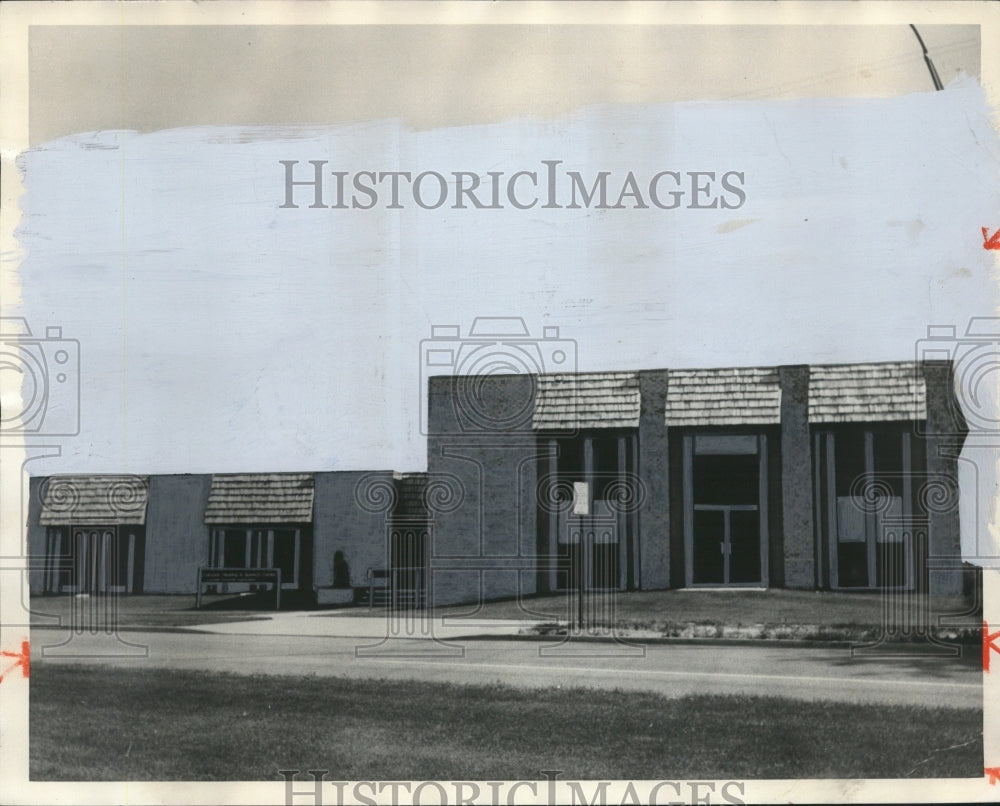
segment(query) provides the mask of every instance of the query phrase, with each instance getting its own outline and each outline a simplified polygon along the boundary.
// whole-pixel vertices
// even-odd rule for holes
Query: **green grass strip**
[[[674,699],[651,693],[565,689],[524,690],[514,687],[307,677],[252,676],[184,671],[132,670],[40,664],[32,668],[30,699],[30,773],[33,780],[279,780],[278,769],[328,769],[328,780],[539,779],[541,770],[560,770],[564,779],[648,779],[978,777],[982,776],[982,710],[805,702],[766,696],[691,696]]]

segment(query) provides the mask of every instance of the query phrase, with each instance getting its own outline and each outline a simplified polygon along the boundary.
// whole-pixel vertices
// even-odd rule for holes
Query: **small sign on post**
[[[197,588],[196,609],[201,607],[202,589],[205,584],[232,583],[258,583],[273,584],[275,592],[276,609],[280,609],[281,583],[281,570],[277,568],[237,568],[199,567]]]
[[[588,482],[573,482],[573,515],[580,516],[586,516],[590,514],[590,494]]]

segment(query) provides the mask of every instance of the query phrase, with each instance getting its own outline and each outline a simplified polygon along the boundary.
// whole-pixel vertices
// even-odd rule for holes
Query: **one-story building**
[[[863,590],[891,587],[945,594],[962,592],[956,459],[966,432],[948,361],[527,375],[443,376],[429,378],[427,473],[359,472],[119,476],[57,476],[31,479],[29,551],[46,562],[32,565],[31,584],[34,593],[194,593],[200,568],[279,569],[286,601],[308,604],[382,597],[399,605],[467,602],[572,589],[619,590],[736,586]]]

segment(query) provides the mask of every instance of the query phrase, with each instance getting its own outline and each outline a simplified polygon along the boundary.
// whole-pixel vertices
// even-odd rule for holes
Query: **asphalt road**
[[[458,683],[502,683],[529,688],[554,686],[653,691],[674,697],[697,693],[776,695],[807,700],[970,707],[982,706],[982,672],[973,659],[856,659],[845,648],[800,648],[765,644],[650,644],[639,648],[611,643],[564,644],[503,638],[423,640],[352,635],[319,635],[189,632],[123,632],[119,635],[73,635],[57,629],[32,631],[32,664],[101,664],[133,668],[187,669],[252,674],[289,674],[448,681]]]

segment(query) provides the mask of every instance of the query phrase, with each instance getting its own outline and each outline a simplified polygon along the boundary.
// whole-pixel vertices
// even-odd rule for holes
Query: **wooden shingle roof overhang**
[[[926,419],[926,384],[918,362],[898,362],[856,364],[818,365],[810,367],[808,414],[809,421],[815,423],[841,423],[895,421],[914,421]]]
[[[594,429],[638,428],[640,413],[639,377],[637,372],[609,372],[601,373],[539,374],[532,424],[535,431]]]
[[[781,392],[778,368],[725,368],[718,369],[669,370],[668,377],[665,412],[665,424],[672,427],[705,426],[771,425],[781,423]]]
[[[314,477],[312,473],[277,473],[273,474],[213,474],[204,520],[207,525],[241,524],[278,524],[311,523],[313,519]]]
[[[148,477],[129,475],[72,475],[51,477],[44,483],[39,521],[40,525],[145,525],[149,484]]]

